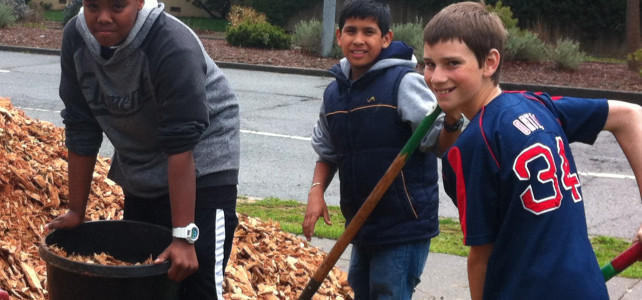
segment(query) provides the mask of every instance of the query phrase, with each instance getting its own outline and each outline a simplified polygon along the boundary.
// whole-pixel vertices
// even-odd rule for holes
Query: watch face
[[[190,237],[192,240],[196,240],[198,236],[198,230],[195,228],[194,227],[191,231],[191,233]]]

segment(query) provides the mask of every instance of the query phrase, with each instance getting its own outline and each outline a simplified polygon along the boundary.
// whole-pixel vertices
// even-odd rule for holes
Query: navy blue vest
[[[415,70],[407,67],[399,66],[366,73],[363,77],[352,83],[344,76],[337,65],[331,71],[338,79],[329,85],[324,94],[324,107],[333,147],[340,157],[338,167],[340,180],[341,208],[348,224],[411,136],[412,132],[411,126],[401,120],[397,107],[397,95],[399,84],[404,75]],[[415,151],[352,242],[356,244],[378,244],[409,241],[432,237],[438,234],[438,181],[436,157],[432,154]]]

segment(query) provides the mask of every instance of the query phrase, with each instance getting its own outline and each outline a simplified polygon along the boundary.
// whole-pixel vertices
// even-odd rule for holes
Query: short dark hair
[[[377,21],[379,27],[383,35],[387,34],[390,29],[391,17],[389,5],[386,1],[380,0],[347,0],[342,8],[339,19],[339,29],[342,30],[347,19],[352,18],[364,19],[373,18]]]
[[[489,12],[486,8],[483,2],[466,1],[449,5],[442,10],[429,21],[424,30],[424,43],[432,46],[437,43],[446,41],[457,40],[463,42],[476,55],[480,69],[491,49],[496,49],[500,54],[500,62],[495,74],[491,77],[494,83],[498,85],[503,57],[504,49],[506,41],[506,31],[500,18],[494,13]]]

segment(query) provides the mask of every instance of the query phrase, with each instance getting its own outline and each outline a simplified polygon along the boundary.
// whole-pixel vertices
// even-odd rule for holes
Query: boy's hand
[[[316,193],[312,191],[309,195],[304,221],[302,225],[303,232],[307,240],[307,241],[311,241],[311,238],[314,233],[314,229],[317,221],[320,216],[323,216],[324,222],[328,225],[332,225],[329,215],[328,209],[323,196],[323,191]]]
[[[76,212],[72,210],[70,210],[63,215],[57,217],[49,223],[45,225],[45,230],[49,231],[55,229],[68,229],[76,227],[84,222],[84,215]]]
[[[156,265],[167,260],[171,260],[171,266],[168,272],[168,277],[173,280],[179,282],[183,280],[198,270],[198,262],[194,246],[186,241],[181,239],[174,239],[172,243],[160,254],[154,262]]]

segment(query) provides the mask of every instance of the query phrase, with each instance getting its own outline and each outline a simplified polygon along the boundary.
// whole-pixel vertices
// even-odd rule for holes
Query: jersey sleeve
[[[474,141],[466,140],[466,143],[455,145],[448,150],[442,159],[443,171],[443,182],[445,191],[453,200],[458,208],[461,226],[464,237],[464,244],[470,246],[487,244],[495,241],[500,225],[500,218],[498,213],[500,186],[498,182],[499,168],[491,152],[479,146],[471,147],[466,145],[473,145]]]
[[[544,103],[557,117],[568,139],[569,143],[576,142],[580,142],[588,144],[594,144],[598,134],[603,130],[608,114],[608,103],[606,99],[591,99],[571,97],[551,97],[546,94],[539,94],[540,97]]]

